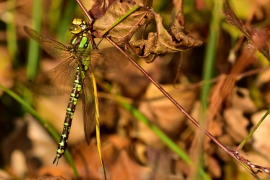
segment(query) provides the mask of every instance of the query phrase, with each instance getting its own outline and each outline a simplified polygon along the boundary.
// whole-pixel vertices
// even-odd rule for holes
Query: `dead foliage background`
[[[126,19],[129,28],[120,25],[110,32],[112,39],[138,56],[132,55],[147,72],[164,87],[180,105],[205,127],[212,135],[229,149],[235,149],[264,115],[269,107],[270,101],[270,94],[269,44],[270,0],[228,0],[231,10],[227,5],[215,12],[216,1],[212,0],[183,1],[183,19],[178,20],[184,29],[175,28],[175,17],[179,16],[181,0],[164,1],[153,1],[152,9],[156,12],[150,14],[148,10],[141,10],[134,13],[131,19]],[[255,179],[250,173],[203,134],[166,98],[130,63],[124,69],[116,73],[105,74],[97,73],[102,149],[103,158],[106,168],[108,179],[114,180],[163,179],[196,179],[197,165],[200,164],[211,179],[237,180]],[[57,167],[52,164],[57,144],[43,127],[17,102],[4,92],[0,90],[0,143],[1,147],[0,166],[0,179],[71,179],[75,177],[68,163],[62,158]],[[0,1],[0,84],[23,96],[26,82],[27,51],[29,38],[23,31],[23,25],[30,26],[34,18],[32,14],[33,1],[29,0]],[[80,177],[84,179],[103,179],[93,130],[93,139],[90,146],[85,144],[82,119],[82,103],[78,104],[69,138],[69,147]],[[87,19],[75,2],[64,0],[43,0],[41,10],[41,32],[67,45],[69,39],[68,26],[74,17]],[[251,162],[264,167],[269,167],[270,160],[268,155],[270,151],[269,136],[270,120],[268,116],[239,153]],[[34,98],[34,106],[41,116],[61,132],[68,96],[59,96]],[[146,125],[131,115],[131,110],[127,111],[117,102],[118,94],[149,119],[150,123],[156,125],[164,132],[184,151],[189,155],[193,163],[191,167],[169,149]],[[53,68],[60,63],[62,59],[54,59],[41,50],[39,65],[39,73]],[[99,6],[93,6],[97,8],[90,13],[100,19],[94,26],[97,38],[107,27],[108,15],[98,11]],[[207,65],[207,52],[213,56],[214,61],[211,65],[211,79],[204,79],[203,72]],[[217,33],[214,48],[209,48],[211,33]],[[211,29],[213,17],[219,17],[216,32]],[[205,97],[202,92],[204,84],[209,84],[209,92]],[[110,11],[122,14],[125,10],[117,12],[119,5],[115,5]],[[90,9],[92,1],[82,1],[86,8]],[[99,48],[111,46],[104,39]],[[269,178],[266,173],[258,172],[260,178]],[[108,84],[112,87],[110,91],[105,88]],[[171,45],[167,42],[178,42]]]

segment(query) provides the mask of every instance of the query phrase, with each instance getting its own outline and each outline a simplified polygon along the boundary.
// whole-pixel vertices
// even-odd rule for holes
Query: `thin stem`
[[[257,179],[259,179],[259,177],[253,172],[242,162],[237,158],[235,150],[230,150],[226,147],[220,142],[216,139],[205,129],[190,115],[186,112],[184,108],[180,105],[158,84],[142,67],[135,61],[123,50],[114,42],[108,37],[105,38],[121,52],[138,68],[154,85],[171,101],[184,115],[190,119],[192,123],[196,126],[214,142],[229,155],[233,158],[238,162],[247,170]],[[200,170],[201,172],[201,167]]]
[[[251,137],[255,132],[257,129],[265,119],[270,113],[270,109],[268,109],[268,110],[261,119],[251,131],[249,134],[241,143],[235,150],[235,151],[239,151],[244,145]]]
[[[87,10],[81,2],[80,0],[76,0],[79,5],[89,20],[90,25],[93,21],[94,21],[89,14]]]
[[[142,73],[158,88],[173,104],[186,116],[192,121],[192,123],[205,133],[208,137],[212,140],[226,152],[230,153],[230,150],[223,145],[223,144],[216,139],[205,129],[190,115],[186,112],[184,108],[173,99],[158,83],[136,62],[124,51],[115,43],[108,37],[105,38],[111,43],[127,57]]]

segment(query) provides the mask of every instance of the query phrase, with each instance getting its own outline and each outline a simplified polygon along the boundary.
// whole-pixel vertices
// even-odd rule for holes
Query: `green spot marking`
[[[59,144],[61,147],[64,146],[64,142],[61,141]]]
[[[76,105],[77,105],[77,100],[79,99],[75,98],[73,100],[73,104]]]
[[[88,41],[87,37],[82,37],[79,47],[80,48],[85,48],[86,45],[88,48]]]
[[[77,91],[81,91],[82,88],[81,85],[78,84],[76,88],[77,88]]]

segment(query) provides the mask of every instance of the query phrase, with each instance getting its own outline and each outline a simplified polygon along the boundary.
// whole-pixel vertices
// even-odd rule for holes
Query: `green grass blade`
[[[75,0],[71,0],[73,1],[68,1],[64,12],[63,13],[62,17],[65,17],[61,19],[62,20],[58,22],[57,27],[57,34],[59,38],[60,42],[66,42],[67,35],[71,35],[70,34],[68,31],[68,27],[69,27],[73,17],[74,17],[74,13],[77,6],[77,4]]]
[[[57,28],[61,27],[60,24],[63,19],[65,22],[65,16],[64,18],[62,9],[64,5],[64,4],[63,0],[59,0],[55,1],[51,1],[48,11],[51,12],[45,16],[47,16],[49,20],[48,20],[50,25],[49,27],[52,32],[53,29],[54,31],[56,27]]]
[[[134,107],[128,103],[126,102],[121,98],[117,98],[117,100],[121,105],[123,107],[127,110],[137,119],[143,123],[148,127],[150,128],[152,132],[153,132],[159,137],[161,141],[175,153],[188,164],[192,167],[192,163],[189,157],[184,151],[180,149],[178,145],[173,142],[166,134],[155,125],[150,122],[143,114]],[[200,168],[199,171],[200,175],[206,180],[210,180],[211,178],[206,174],[202,168]]]
[[[28,60],[26,72],[28,80],[29,79],[33,78],[36,74],[37,70],[39,53],[39,47],[37,43],[32,40],[31,39],[29,43],[28,56]],[[40,31],[41,24],[42,2],[41,0],[36,0],[34,1],[33,2],[33,11],[32,9],[33,22],[32,26],[35,30]]]
[[[265,119],[270,113],[270,109],[268,109],[268,110],[260,120],[254,127],[248,135],[241,143],[237,148],[238,152],[241,148],[242,150],[242,148],[245,144],[251,137],[255,132],[257,129]]]
[[[214,1],[214,8],[212,11],[212,20],[210,25],[210,29],[208,42],[206,48],[206,52],[204,60],[205,60],[203,70],[203,82],[209,82],[211,78],[213,78],[214,71],[214,67],[216,55],[216,48],[218,41],[219,31],[221,16],[222,10],[221,12],[222,5],[221,1]],[[201,104],[200,117],[199,122],[204,128],[206,124],[205,119],[206,112],[208,108],[208,100],[210,92],[211,87],[211,83],[204,83],[202,87],[202,90],[200,94],[200,100]],[[199,148],[203,146],[202,142],[203,144],[204,140],[204,137],[203,136],[197,141],[198,153],[198,163],[196,169],[201,169],[204,165],[203,152],[203,148]],[[199,179],[200,179],[199,171],[194,173],[197,175],[193,176]]]
[[[216,55],[216,48],[218,41],[219,31],[221,16],[222,10],[221,12],[222,4],[219,0],[215,2],[215,7],[212,12],[212,20],[210,26],[209,39],[207,44],[206,49],[205,61],[203,69],[203,80],[204,82],[208,82],[213,76],[214,72],[214,63]],[[206,110],[208,105],[207,105],[211,84],[209,83],[204,83],[202,90],[200,99],[202,104],[202,110],[204,111]]]
[[[101,35],[104,36],[104,35],[118,24],[120,23],[127,17],[141,7],[137,5],[134,6],[134,7],[129,10],[126,14],[121,17],[111,25],[111,27],[103,31]]]
[[[13,9],[16,5],[16,0],[9,0],[11,1],[7,1],[7,5],[9,8],[7,9],[11,9],[9,13],[10,14],[10,18],[8,22],[7,23],[7,32],[6,30],[7,36],[7,45],[9,53],[11,56],[12,61],[13,61],[15,66],[17,65],[17,61],[16,63],[15,59],[18,52],[17,39],[16,31],[16,27],[14,13],[15,11]]]

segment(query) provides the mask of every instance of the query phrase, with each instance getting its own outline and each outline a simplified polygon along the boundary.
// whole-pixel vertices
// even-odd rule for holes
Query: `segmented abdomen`
[[[59,159],[64,153],[67,148],[67,144],[68,138],[69,135],[73,117],[80,94],[82,87],[83,80],[82,71],[81,72],[79,65],[77,68],[75,79],[73,85],[72,91],[70,95],[68,106],[67,106],[63,129],[60,141],[57,149],[56,156],[53,163]]]

